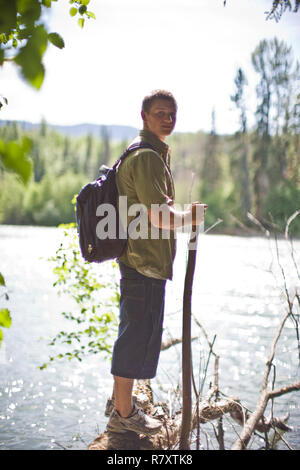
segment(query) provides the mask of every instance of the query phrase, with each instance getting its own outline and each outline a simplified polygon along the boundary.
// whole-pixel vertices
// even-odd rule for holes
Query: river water
[[[4,339],[0,352],[0,450],[31,449],[35,450],[68,449],[84,449],[105,427],[107,420],[103,411],[112,386],[109,362],[96,354],[79,363],[78,360],[54,362],[45,370],[38,369],[53,353],[47,341],[65,327],[67,321],[60,312],[75,309],[69,297],[58,295],[51,263],[46,259],[54,254],[63,235],[61,229],[40,227],[0,226],[0,271],[5,277],[9,295],[8,302],[1,296],[1,307],[8,307],[12,316],[12,325],[10,329],[3,328]],[[210,340],[215,338],[214,350],[220,356],[219,385],[223,393],[237,397],[250,410],[254,410],[271,344],[287,307],[282,270],[291,296],[298,281],[294,260],[300,265],[300,241],[294,241],[293,247],[283,239],[278,242],[262,237],[249,238],[207,234],[200,236],[193,292],[193,313],[204,327]],[[178,247],[174,268],[174,280],[167,283],[164,340],[181,336],[182,299],[187,253],[187,239],[183,235],[178,241]],[[294,322],[289,319],[281,335],[276,354],[276,388],[299,380],[298,348]],[[157,376],[152,382],[156,399],[176,403],[176,387],[181,379],[181,346],[177,345],[161,353]],[[289,424],[294,429],[283,436],[292,448],[300,450],[300,393],[294,392],[276,399],[273,413],[278,416],[290,413]],[[195,381],[202,383],[208,357],[207,343],[197,325],[193,322],[193,358]],[[224,418],[225,440],[229,449],[240,428]],[[204,448],[215,449],[212,424],[206,424],[203,429],[202,444]],[[213,378],[213,357],[207,369],[204,392]],[[259,448],[262,443],[256,436],[251,448]],[[108,265],[97,266],[100,274],[106,271]],[[278,448],[287,449],[282,442]]]

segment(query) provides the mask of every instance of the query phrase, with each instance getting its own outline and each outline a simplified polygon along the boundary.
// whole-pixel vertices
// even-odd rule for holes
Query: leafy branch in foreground
[[[46,14],[57,0],[0,0],[0,67],[7,62],[11,62],[21,69],[22,74],[27,83],[39,90],[44,80],[45,70],[43,63],[43,58],[49,42],[60,49],[65,47],[63,38],[56,32],[48,32],[46,21]],[[24,183],[28,182],[32,173],[32,163],[27,156],[30,150],[31,142],[26,138],[21,142],[13,141],[8,143],[0,138],[0,166],[13,171],[19,175]],[[95,18],[94,14],[86,9],[91,0],[68,0],[72,7],[70,11],[71,17],[78,13],[80,17],[78,21],[79,26],[83,27],[85,18]],[[3,106],[8,104],[8,99],[0,94],[0,111]]]
[[[0,22],[0,66],[8,61],[12,62],[21,68],[21,71],[26,81],[35,88],[39,90],[44,80],[45,70],[42,60],[45,52],[49,43],[61,49],[65,46],[63,38],[56,32],[49,32],[45,20],[45,14],[53,7],[53,3],[58,0],[0,0],[0,9],[1,13]],[[80,16],[78,23],[80,27],[84,26],[84,18],[95,18],[95,14],[87,10],[87,6],[91,0],[69,0],[69,4],[73,5],[70,11],[70,15],[73,16],[78,13]]]
[[[275,19],[275,21],[279,21],[282,16],[286,11],[287,10],[292,11],[295,13],[297,13],[299,9],[300,4],[300,0],[294,0],[294,5],[293,5],[291,0],[273,0],[273,3],[270,11],[266,12],[267,17],[265,18],[268,19]]]
[[[44,80],[45,70],[43,63],[43,57],[49,43],[60,49],[65,47],[63,38],[56,32],[48,32],[46,21],[46,14],[57,0],[0,0],[0,67],[7,62],[11,62],[21,69],[22,74],[27,83],[39,90]],[[32,161],[28,158],[31,142],[27,137],[20,142],[14,141],[6,142],[0,138],[0,166],[13,171],[19,175],[24,183],[28,182],[32,173]],[[72,7],[70,11],[71,17],[78,13],[80,17],[78,21],[79,26],[83,27],[85,18],[95,18],[94,14],[86,9],[91,0],[68,0]],[[0,109],[8,103],[8,99],[0,94]]]
[[[32,174],[33,162],[28,156],[31,146],[31,140],[25,136],[19,141],[14,140],[6,142],[0,138],[0,172],[4,170],[15,173],[19,177],[23,184],[28,184]],[[0,326],[2,327],[9,328],[12,322],[10,312],[7,308],[0,308]],[[3,274],[0,271],[0,297],[4,296],[7,301],[9,298]],[[0,95],[0,111],[3,106],[8,104],[7,98]],[[0,327],[0,346],[1,346],[3,339],[3,333]],[[0,51],[0,59],[1,57],[1,49]]]
[[[93,265],[84,261],[79,250],[77,231],[74,224],[60,225],[64,232],[64,238],[54,256],[48,260],[54,263],[53,271],[56,277],[54,285],[60,288],[59,293],[69,295],[74,302],[75,306],[73,312],[61,312],[64,318],[73,322],[73,329],[69,331],[61,331],[51,340],[50,345],[54,347],[58,342],[62,346],[74,346],[71,350],[64,351],[50,358],[48,362],[39,367],[44,370],[50,363],[56,359],[68,358],[70,360],[75,358],[80,361],[88,354],[104,353],[107,357],[111,358],[112,347],[117,327],[116,315],[119,307],[118,271],[116,262],[107,263],[105,272],[97,265]]]
[[[270,10],[265,12],[267,21],[269,19],[275,19],[276,23],[280,20],[282,16],[287,10],[292,11],[296,14],[299,10],[300,4],[300,0],[294,0],[294,2],[291,1],[293,0],[273,0],[272,3]],[[226,6],[227,2],[227,0],[223,0],[223,5]]]

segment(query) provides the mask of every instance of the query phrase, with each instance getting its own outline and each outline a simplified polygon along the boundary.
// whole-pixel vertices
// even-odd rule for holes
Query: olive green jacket
[[[171,206],[174,202],[174,184],[169,165],[170,161],[169,147],[152,133],[143,129],[134,142],[141,140],[147,142],[153,146],[156,151],[149,149],[139,149],[129,154],[119,168],[117,173],[116,180],[119,196],[127,196],[123,200],[127,201],[127,214],[123,211],[121,217],[124,225],[128,230],[128,241],[126,249],[119,260],[146,276],[161,279],[172,279],[172,267],[176,250],[176,242],[174,230],[159,229],[153,226],[149,221],[147,209],[150,209],[152,204],[161,204],[166,203]]]

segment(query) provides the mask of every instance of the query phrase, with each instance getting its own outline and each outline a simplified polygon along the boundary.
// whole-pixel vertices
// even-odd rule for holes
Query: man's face
[[[154,134],[161,140],[164,140],[166,136],[170,135],[175,127],[176,119],[176,109],[174,105],[171,100],[157,98],[153,102],[150,108],[149,112],[142,111],[142,116],[144,123],[144,129],[151,131]]]

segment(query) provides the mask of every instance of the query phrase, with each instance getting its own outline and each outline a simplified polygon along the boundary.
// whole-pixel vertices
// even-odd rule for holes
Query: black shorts
[[[120,302],[120,320],[118,333],[118,337],[114,345],[113,351],[111,371],[112,375],[135,379],[150,379],[155,377],[161,348],[161,342],[163,326],[165,290],[166,281],[147,277],[139,273],[135,270],[121,263],[119,264],[121,273],[120,288],[121,293]]]

